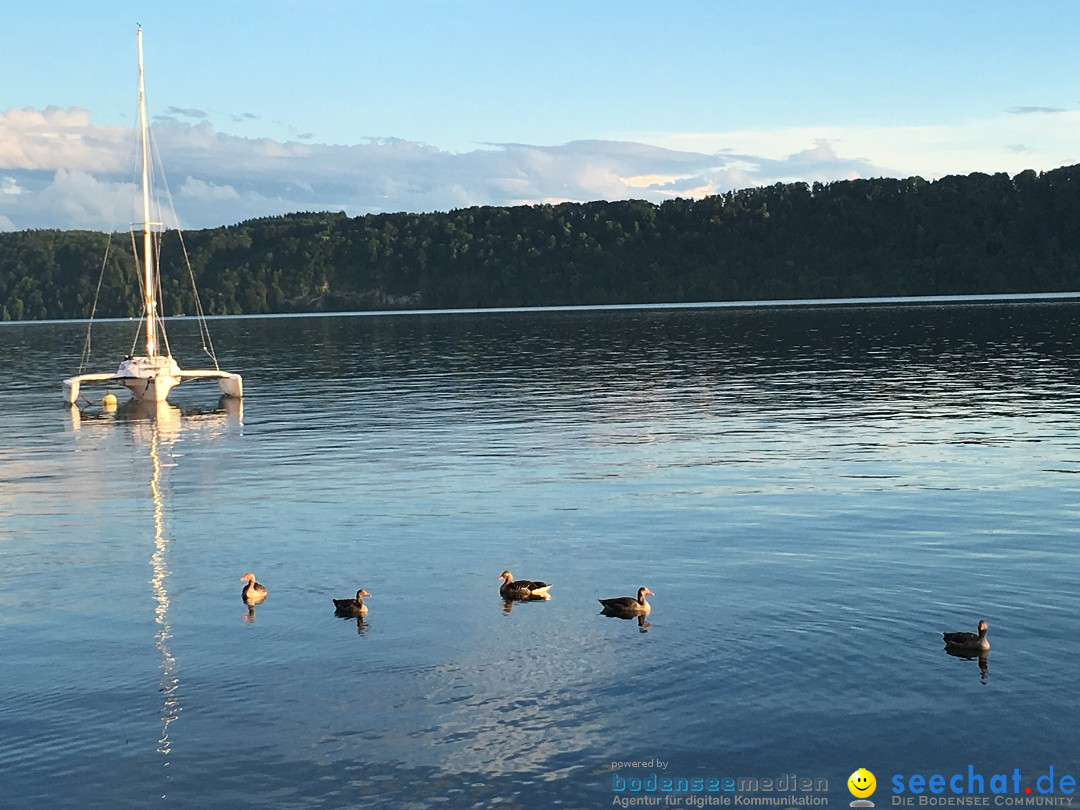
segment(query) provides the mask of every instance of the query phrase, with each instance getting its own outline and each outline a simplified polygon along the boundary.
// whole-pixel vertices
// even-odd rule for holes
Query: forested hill
[[[447,213],[371,215],[351,218],[343,214],[293,214],[183,235],[205,309],[210,314],[343,310],[599,304],[911,295],[1080,291],[1080,164],[1043,173],[950,176],[931,183],[918,178],[856,180],[822,184],[793,183],[743,190],[698,200],[676,199],[659,205],[638,201],[463,209]],[[89,232],[35,230],[0,234],[0,319],[87,318],[101,271],[107,235]],[[97,309],[98,317],[131,316],[138,312],[137,289],[128,234],[113,236]],[[165,314],[195,313],[191,284],[179,247],[167,240],[163,256]]]

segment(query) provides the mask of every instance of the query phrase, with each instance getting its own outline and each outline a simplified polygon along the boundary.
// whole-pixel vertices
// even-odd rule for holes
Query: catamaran
[[[160,283],[159,251],[155,247],[155,238],[164,227],[163,223],[151,221],[151,178],[150,141],[143,66],[142,30],[140,25],[137,32],[140,150],[141,159],[142,220],[141,224],[142,240],[141,266],[143,301],[143,312],[134,343],[138,342],[139,333],[144,334],[144,354],[137,355],[133,346],[132,353],[123,360],[115,372],[80,373],[63,381],[65,401],[73,406],[78,403],[82,383],[118,383],[127,388],[136,400],[163,402],[173,387],[187,379],[217,379],[222,392],[228,397],[240,398],[244,395],[241,375],[220,370],[204,328],[204,345],[214,364],[214,369],[182,370],[171,354],[165,329],[164,319],[159,311]],[[136,266],[140,261],[139,251],[135,249]]]

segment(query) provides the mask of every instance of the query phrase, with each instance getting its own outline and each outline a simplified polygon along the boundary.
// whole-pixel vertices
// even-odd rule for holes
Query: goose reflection
[[[970,661],[977,660],[980,673],[980,681],[985,684],[988,679],[988,663],[989,651],[981,651],[977,652],[969,651],[964,651],[947,648],[944,650],[950,656]]]
[[[363,617],[358,616],[356,619],[356,628],[358,636],[366,636],[370,630],[370,626]],[[341,617],[345,619],[349,617]]]
[[[518,597],[507,598],[505,597],[501,599],[501,606],[503,614],[511,614],[516,605],[534,603],[543,603],[550,600],[550,596],[539,596],[535,597],[518,598]]]
[[[602,614],[613,618],[617,618],[627,620],[635,620],[640,633],[647,633],[652,625],[647,619],[645,615],[628,615],[601,611]]]

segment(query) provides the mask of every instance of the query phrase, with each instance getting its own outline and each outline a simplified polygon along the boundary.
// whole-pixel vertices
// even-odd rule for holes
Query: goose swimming
[[[553,585],[541,581],[515,580],[510,570],[504,570],[499,578],[504,581],[500,588],[500,595],[505,599],[517,599],[521,600],[538,599],[546,599],[550,598],[549,590]]]
[[[645,597],[649,595],[655,595],[648,587],[641,587],[638,591],[637,597],[618,597],[598,600],[603,606],[601,612],[607,615],[632,617],[648,615],[651,611],[651,606]]]
[[[370,593],[363,589],[359,589],[356,593],[356,598],[351,598],[333,599],[336,615],[350,617],[360,617],[365,616],[368,612],[368,608],[362,600],[366,597],[371,597]]]
[[[964,632],[943,632],[942,636],[948,651],[953,652],[965,652],[978,653],[990,650],[990,644],[987,639],[988,623],[984,620],[980,620],[978,624],[978,633]]]
[[[242,594],[243,601],[249,605],[259,604],[267,597],[267,590],[265,586],[256,581],[254,573],[249,572],[239,579],[248,583],[243,589]]]

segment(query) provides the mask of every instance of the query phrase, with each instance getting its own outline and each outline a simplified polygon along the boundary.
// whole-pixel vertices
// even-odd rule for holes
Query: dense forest
[[[949,176],[930,183],[920,178],[851,180],[824,184],[792,183],[742,190],[696,200],[599,202],[511,207],[475,207],[443,213],[366,215],[301,213],[183,234],[192,273],[186,268],[180,243],[164,242],[162,303],[165,314],[195,313],[191,274],[208,314],[787,299],[799,298],[1080,291],[1080,169],[1079,165],[1041,173]],[[110,236],[96,232],[38,230],[0,233],[0,319],[9,320],[88,318],[100,279],[97,317],[124,317],[138,313],[138,290],[128,234]]]

